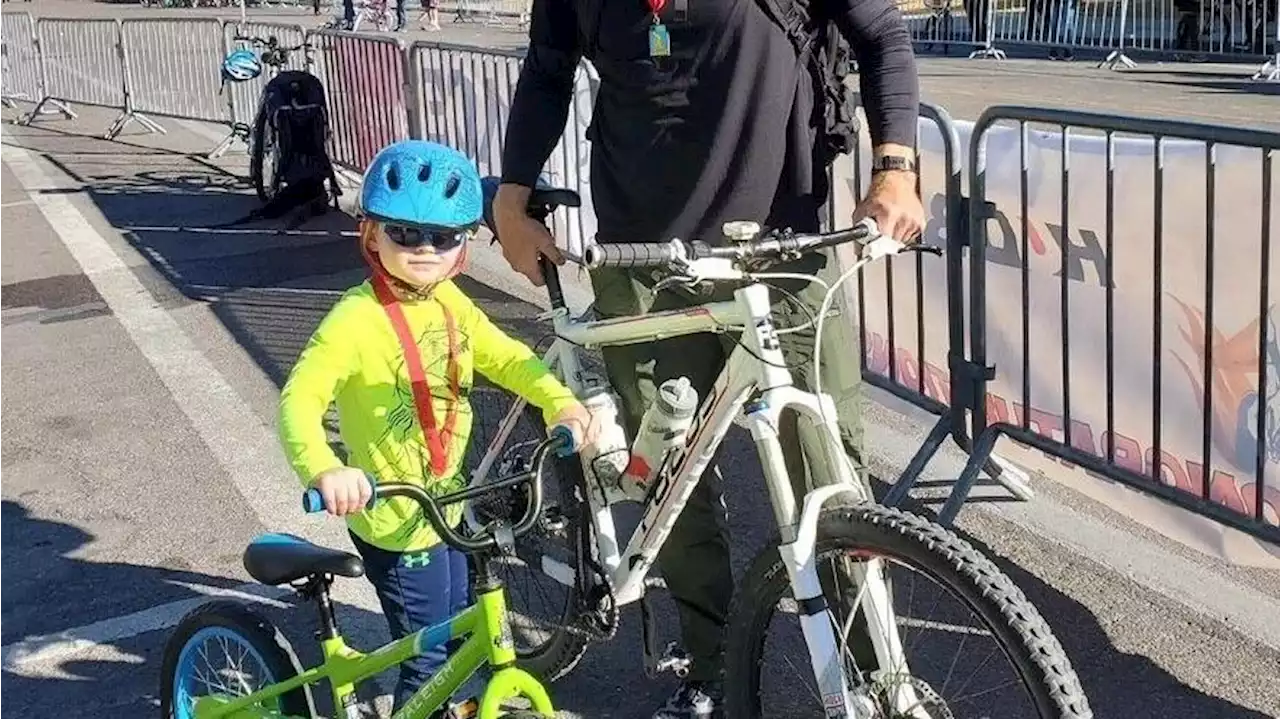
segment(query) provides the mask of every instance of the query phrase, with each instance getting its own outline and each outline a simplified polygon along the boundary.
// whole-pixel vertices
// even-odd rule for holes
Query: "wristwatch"
[[[917,169],[915,160],[911,158],[899,155],[883,155],[872,160],[871,169],[872,174],[888,171],[901,171],[916,172]]]

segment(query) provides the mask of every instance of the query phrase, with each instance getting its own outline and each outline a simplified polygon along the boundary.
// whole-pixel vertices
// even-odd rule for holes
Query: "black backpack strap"
[[[807,2],[800,0],[756,0],[758,4],[775,24],[782,28],[794,46],[798,55],[806,64],[813,55],[814,45],[818,35],[818,26],[810,21]]]

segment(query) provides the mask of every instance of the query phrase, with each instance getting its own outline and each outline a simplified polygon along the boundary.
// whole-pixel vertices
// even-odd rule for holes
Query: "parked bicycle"
[[[725,247],[683,242],[590,246],[578,261],[585,266],[644,269],[657,283],[653,290],[731,285],[734,299],[696,307],[600,321],[570,316],[554,264],[543,262],[556,338],[543,358],[586,403],[610,389],[586,352],[606,346],[639,343],[703,332],[727,334],[737,343],[721,375],[680,427],[660,426],[655,434],[623,439],[622,458],[586,453],[558,464],[557,495],[550,499],[538,532],[516,550],[521,563],[504,568],[548,585],[512,602],[522,664],[549,682],[562,677],[580,661],[590,643],[614,637],[623,605],[640,604],[646,673],[687,672],[689,661],[673,644],[659,652],[649,601],[650,570],[693,490],[735,421],[749,430],[760,459],[778,533],[752,561],[737,590],[727,627],[726,715],[735,719],[769,716],[855,717],[861,719],[952,719],[956,717],[1088,717],[1092,714],[1069,659],[1036,609],[997,567],[968,543],[935,522],[877,504],[855,478],[837,434],[832,397],[796,388],[779,346],[779,335],[802,328],[775,327],[768,283],[797,276],[769,274],[770,265],[852,242],[862,258],[829,289],[824,305],[805,327],[816,325],[815,367],[819,364],[822,328],[838,285],[869,262],[902,252],[941,250],[902,246],[865,221],[854,228],[823,234],[764,231],[754,223],[727,223]],[[776,428],[783,409],[800,412],[825,430],[826,459],[841,482],[796,498],[784,464]],[[542,427],[537,412],[515,399],[487,443],[476,430],[471,486],[478,492],[509,466],[520,464]],[[570,190],[539,187],[530,196],[529,214],[543,221],[559,206],[577,207],[581,199]],[[489,498],[467,507],[467,520],[481,527],[510,503]],[[639,510],[639,522],[629,538],[616,536],[614,507],[626,503]],[[642,487],[629,479],[638,449],[665,442],[667,449],[642,456],[653,478]],[[847,563],[857,584],[830,598],[827,581],[836,562]],[[773,623],[799,619],[791,641],[765,643]],[[689,389],[673,379],[658,390],[675,398]],[[547,599],[546,612],[536,615],[531,604]],[[486,178],[489,201],[499,181]],[[1010,670],[983,687],[1000,666]],[[842,494],[853,503],[828,505]],[[945,601],[941,614],[923,615]],[[924,636],[941,641],[921,647]]]
[[[231,52],[223,62],[223,77],[232,82],[246,82],[260,77],[263,67],[270,68],[271,76],[260,93],[252,126],[237,124],[235,131],[248,142],[250,149],[250,179],[260,200],[270,203],[285,186],[330,183],[330,196],[335,199],[342,194],[326,146],[329,136],[329,119],[324,87],[318,78],[305,70],[289,69],[292,53],[309,50],[306,42],[293,47],[282,45],[273,34],[265,39],[237,34],[232,39],[242,46]],[[260,49],[258,55],[248,48]]]
[[[475,603],[447,620],[364,654],[347,645],[339,629],[329,592],[334,576],[360,577],[364,564],[357,554],[320,546],[290,534],[268,534],[257,537],[244,552],[244,567],[254,579],[268,585],[289,585],[315,604],[319,615],[322,664],[303,670],[290,643],[272,623],[244,604],[223,600],[210,601],[186,615],[165,647],[161,678],[161,707],[165,719],[284,719],[316,716],[312,687],[323,680],[329,682],[336,710],[355,717],[357,685],[439,646],[449,648],[449,659],[396,714],[394,719],[425,719],[449,700],[475,672],[486,666],[494,671],[480,700],[479,719],[541,719],[556,714],[545,688],[531,675],[517,666],[503,583],[492,572],[498,558],[513,554],[515,541],[538,525],[544,516],[542,474],[544,460],[552,451],[563,456],[573,452],[571,436],[566,428],[557,428],[533,450],[530,463],[518,473],[486,485],[434,498],[418,485],[385,483],[375,486],[371,503],[394,497],[410,498],[445,543],[473,555]],[[460,534],[444,519],[443,508],[498,491],[517,491],[525,500],[522,514],[499,518],[474,533]],[[324,502],[317,489],[303,494],[303,507],[306,512],[324,511]],[[532,705],[532,710],[502,710],[514,698]]]
[[[325,29],[356,32],[369,29],[370,25],[375,30],[386,32],[393,30],[398,24],[394,8],[388,0],[353,0],[354,18],[350,21],[346,20],[344,4],[339,0],[334,3],[335,15],[321,27]]]

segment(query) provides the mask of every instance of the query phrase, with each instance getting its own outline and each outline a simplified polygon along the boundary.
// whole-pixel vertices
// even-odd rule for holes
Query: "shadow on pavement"
[[[156,638],[153,628],[141,633],[129,625],[155,626],[157,606],[185,600],[197,605],[213,589],[225,590],[242,585],[245,581],[193,572],[162,560],[155,566],[81,560],[74,555],[97,539],[74,525],[33,516],[23,503],[7,499],[0,503],[0,533],[4,548],[2,570],[5,578],[2,607],[5,653],[3,707],[7,715],[38,717],[144,717],[157,715],[164,645],[173,630],[172,624],[159,630],[164,638]],[[319,647],[311,638],[319,627],[313,607],[288,591],[267,603],[253,603],[251,607],[283,630],[304,667],[320,662]],[[97,646],[64,658],[55,656],[47,661],[29,653],[42,647],[29,637],[54,634],[83,622],[86,614],[105,618],[87,629]],[[338,603],[339,622],[382,625],[381,617],[354,606]],[[328,713],[327,683],[313,688],[318,708]],[[55,604],[45,600],[50,592],[78,597],[77,602]],[[67,617],[58,607],[76,612]],[[12,645],[27,636],[27,644]]]

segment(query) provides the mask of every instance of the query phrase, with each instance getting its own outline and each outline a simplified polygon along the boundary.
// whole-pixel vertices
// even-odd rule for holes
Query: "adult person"
[[[503,156],[503,180],[494,205],[498,234],[509,265],[538,285],[544,284],[537,261],[540,253],[560,264],[565,260],[544,227],[524,214],[528,195],[564,128],[579,58],[588,55],[600,74],[600,87],[588,136],[591,144],[590,177],[599,243],[664,241],[674,237],[719,242],[724,221],[748,220],[805,231],[816,231],[828,190],[820,97],[821,79],[799,58],[788,36],[754,0],[533,0],[529,47],[512,103]],[[909,32],[891,0],[812,0],[813,17],[831,17],[854,51],[873,149],[872,180],[852,219],[874,217],[882,231],[911,242],[921,231],[925,216],[916,188],[915,147],[919,90]],[[722,634],[733,585],[719,481],[708,474],[688,503],[659,558],[659,568],[679,608],[683,641],[693,660],[687,680],[654,717],[712,717],[721,698]],[[721,337],[705,334],[606,350],[604,357],[610,382],[621,397],[629,435],[633,436],[647,397],[666,379],[686,375],[704,398],[728,356]],[[825,323],[822,388],[836,399],[846,453],[858,465],[861,447],[859,407],[860,363],[848,318]],[[618,270],[592,272],[597,311],[608,317],[704,303],[714,296],[669,289],[653,296],[649,277]],[[805,485],[829,483],[813,428],[792,415],[781,429],[790,476]],[[782,334],[797,383],[812,388],[812,332]],[[799,326],[817,309],[822,296],[820,285],[800,283],[788,289],[809,307],[779,308]],[[785,268],[814,275],[830,273],[830,256],[813,256]]]

